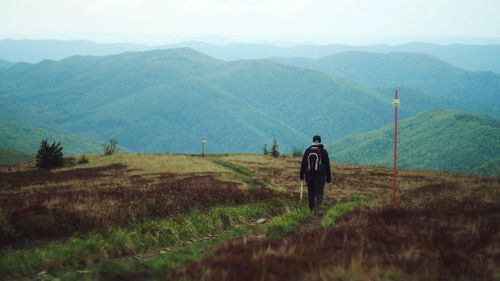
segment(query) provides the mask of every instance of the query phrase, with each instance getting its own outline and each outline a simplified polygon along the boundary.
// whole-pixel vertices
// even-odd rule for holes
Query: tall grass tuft
[[[271,239],[276,239],[281,237],[287,234],[293,233],[300,225],[302,223],[313,218],[313,214],[306,205],[298,207],[289,207],[283,215],[275,217],[271,220],[270,224],[267,230],[266,236]]]
[[[354,210],[355,209],[360,207],[362,203],[367,201],[370,199],[365,196],[358,196],[354,195],[349,198],[347,202],[338,203],[333,205],[326,213],[321,223],[322,227],[328,227],[334,224],[336,219]]]

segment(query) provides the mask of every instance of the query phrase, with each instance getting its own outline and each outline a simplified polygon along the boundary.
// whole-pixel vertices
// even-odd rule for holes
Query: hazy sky
[[[0,37],[55,38],[83,36],[104,41],[169,41],[197,37],[215,36],[245,41],[289,41],[293,42],[312,41],[323,43],[331,43],[336,40],[356,40],[362,38],[381,42],[389,38],[402,38],[463,37],[493,37],[500,38],[500,0],[285,0],[22,0],[0,0]]]

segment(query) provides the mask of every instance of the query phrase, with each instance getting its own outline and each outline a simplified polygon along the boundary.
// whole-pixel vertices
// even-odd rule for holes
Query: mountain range
[[[500,91],[500,75],[493,72],[479,72],[464,70],[443,62],[429,55],[413,53],[390,53],[386,54],[361,52],[346,52],[317,59],[297,58],[273,58],[278,62],[306,68],[314,69],[335,76],[343,77],[375,88],[394,87],[405,87],[411,89],[419,90],[426,95],[471,104],[495,105],[493,112],[500,114]]]
[[[332,44],[326,45],[302,45],[285,47],[266,44],[233,43],[223,45],[192,41],[165,46],[168,47],[189,47],[214,57],[226,60],[251,59],[259,59],[273,57],[293,57],[320,58],[334,54],[354,51],[363,52],[390,53],[398,52],[427,54],[448,63],[464,69],[479,71],[492,71],[500,73],[500,45],[473,45],[457,44],[441,45],[429,43],[420,43],[416,42],[399,45],[386,45],[382,44],[361,46]]]
[[[380,93],[342,78],[335,78],[321,72],[284,65],[268,60],[248,60],[225,62],[186,48],[141,52],[133,52],[104,57],[76,56],[58,62],[45,60],[37,64],[18,63],[10,67],[6,72],[0,73],[0,101],[6,105],[0,115],[0,119],[31,124],[35,126],[82,134],[91,138],[104,139],[117,136],[126,147],[134,150],[194,152],[198,150],[199,140],[204,136],[209,142],[208,146],[215,151],[258,151],[265,144],[276,138],[282,143],[282,148],[287,149],[308,141],[309,136],[323,130],[325,139],[332,139],[349,134],[377,128],[389,121],[390,108]],[[358,118],[352,119],[353,114]]]
[[[116,137],[121,145],[133,151],[198,153],[202,137],[207,139],[207,152],[257,152],[276,139],[285,153],[308,144],[312,135],[320,134],[325,142],[334,144],[335,157],[339,154],[340,160],[361,161],[347,156],[364,153],[363,147],[350,151],[338,144],[363,144],[378,137],[377,133],[369,133],[370,138],[347,139],[353,135],[360,136],[367,132],[375,132],[392,122],[393,110],[390,105],[395,85],[399,89],[401,100],[400,115],[402,119],[415,118],[409,127],[402,126],[402,130],[418,129],[426,137],[432,123],[440,119],[432,115],[451,116],[448,112],[433,113],[432,108],[459,109],[464,118],[498,120],[500,113],[500,75],[490,72],[464,70],[425,54],[347,52],[316,59],[275,57],[268,59],[226,61],[212,57],[189,48],[142,51],[103,56],[74,56],[57,61],[44,60],[36,64],[26,63],[9,64],[0,73],[0,120],[11,125],[2,127],[2,132],[14,132],[16,127],[27,126],[31,128],[61,132],[93,144],[94,149],[101,140]],[[408,166],[474,171],[486,174],[496,173],[499,164],[495,157],[496,144],[467,135],[457,135],[463,142],[449,142],[453,150],[469,145],[487,165],[483,169],[471,154],[463,154],[460,161],[472,163],[470,167],[456,166],[454,158],[442,157],[449,162],[434,166],[410,151],[404,152],[414,158],[401,164]],[[486,136],[497,136],[496,126],[473,127],[464,125],[460,118],[443,118],[446,128],[439,128],[447,138],[438,138],[438,147],[454,136],[453,128],[460,128],[467,134],[479,130]],[[1,142],[0,146],[31,152],[33,148],[21,147],[19,143],[30,141],[38,143],[41,136],[33,131],[22,136]],[[362,161],[385,164],[375,155],[369,154]],[[487,143],[492,151],[472,145],[475,141]],[[75,143],[85,151],[93,150],[83,144]],[[421,148],[415,145],[415,151],[421,151],[427,147]],[[440,157],[438,152],[434,151],[435,159]],[[424,144],[425,139],[414,137]],[[439,136],[440,131],[432,131]]]
[[[272,57],[295,57],[318,58],[349,51],[355,51],[385,53],[400,52],[420,53],[430,55],[460,68],[478,71],[494,71],[500,74],[500,45],[476,45],[456,44],[442,45],[416,42],[399,45],[370,45],[362,46],[331,44],[327,45],[307,44],[292,46],[277,46],[269,44],[238,43],[218,44],[195,41],[182,42],[173,44],[153,46],[149,45],[126,43],[99,43],[82,40],[19,40],[5,39],[0,41],[0,58],[12,62],[24,62],[37,63],[45,59],[60,60],[75,55],[88,55],[101,56],[133,51],[145,51],[149,50],[188,47],[213,57],[228,61],[244,59],[262,59]]]
[[[37,63],[45,59],[55,60],[59,60],[76,55],[87,55],[102,56],[134,51],[144,51],[152,48],[145,45],[129,43],[97,43],[92,41],[82,40],[35,40],[23,39],[19,40],[11,39],[4,39],[0,41],[0,58],[10,62],[20,62]]]

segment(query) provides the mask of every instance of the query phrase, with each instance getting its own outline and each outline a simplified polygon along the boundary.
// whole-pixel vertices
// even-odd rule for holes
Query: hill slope
[[[41,128],[37,128],[23,124],[0,121],[0,130],[2,133],[0,136],[0,147],[9,148],[17,150],[24,153],[32,154],[36,153],[39,147],[41,140],[48,139],[50,143],[53,141],[60,142],[63,147],[63,152],[65,155],[92,152],[97,152],[101,150],[99,143],[77,135],[58,132]]]
[[[337,76],[341,76],[374,87],[404,87],[419,90],[430,96],[437,97],[442,97],[466,103],[475,103],[483,105],[500,105],[500,75],[492,72],[475,72],[460,69],[427,55],[411,53],[391,53],[387,54],[356,52],[346,52],[318,59],[312,59],[298,58],[294,59],[278,58],[274,60],[287,64],[319,70]]]
[[[35,155],[19,151],[11,148],[1,147],[0,148],[0,165],[7,165],[14,164],[25,161],[33,160],[35,157]]]
[[[454,110],[430,110],[411,118],[403,120],[398,124],[398,166],[406,167],[424,168],[471,172],[487,175],[500,176],[500,120]],[[393,126],[391,125],[367,133],[346,137],[331,144],[333,159],[340,161],[344,161],[375,164],[392,165],[393,142]]]
[[[4,60],[0,59],[0,70],[6,69],[7,68],[11,66],[13,64],[9,62]]]

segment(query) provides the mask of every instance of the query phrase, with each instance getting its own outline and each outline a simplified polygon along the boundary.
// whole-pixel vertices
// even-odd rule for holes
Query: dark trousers
[[[308,190],[308,194],[309,208],[312,210],[315,206],[319,206],[321,203],[323,199],[323,195],[325,182],[325,176],[320,174],[321,175],[306,175],[306,182]]]

